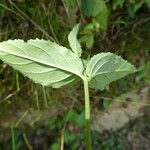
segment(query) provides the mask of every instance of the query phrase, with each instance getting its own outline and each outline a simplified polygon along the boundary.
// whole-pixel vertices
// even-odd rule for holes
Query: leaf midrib
[[[10,51],[5,50],[5,51],[1,49],[0,49],[2,52],[16,56],[22,58],[32,61],[36,62],[37,63],[43,64],[51,67],[57,68],[57,69],[72,73],[78,76],[83,79],[83,75],[73,71],[74,70],[67,69],[61,66],[60,66],[53,64],[49,64],[44,62],[40,60],[38,60],[29,56],[27,57],[28,56],[23,56],[12,52]]]
[[[131,71],[127,70],[117,70],[113,71],[109,71],[97,73],[91,76],[88,77],[91,79],[99,75],[110,73],[114,73],[123,72],[129,72],[133,73]],[[133,72],[134,72],[134,71],[133,70]]]

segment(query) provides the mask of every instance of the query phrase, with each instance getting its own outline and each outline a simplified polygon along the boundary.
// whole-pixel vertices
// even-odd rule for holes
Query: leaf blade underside
[[[73,52],[79,57],[81,57],[82,51],[81,46],[77,38],[77,35],[79,31],[80,24],[78,24],[74,26],[73,30],[69,33],[68,38],[69,44]]]
[[[5,41],[0,43],[0,59],[11,66],[15,69],[19,71],[26,76],[34,81],[34,82],[39,83],[45,86],[50,86],[56,88],[57,88],[76,82],[80,81],[79,80],[82,75],[83,69],[83,65],[80,59],[74,55],[71,51],[64,47],[57,45],[57,44],[50,41],[36,39],[34,40],[30,40],[26,42],[22,40],[11,40]]]
[[[136,72],[136,68],[125,60],[119,56],[116,55],[108,52],[109,53],[104,53],[98,54],[92,57],[88,63],[86,69],[86,73],[87,75],[90,79],[90,87],[95,88],[102,90],[107,86],[113,81],[115,81],[131,73],[132,73]]]

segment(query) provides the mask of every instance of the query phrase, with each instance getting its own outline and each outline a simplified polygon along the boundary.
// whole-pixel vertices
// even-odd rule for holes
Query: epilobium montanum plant
[[[68,85],[72,85],[82,80],[84,84],[85,104],[85,130],[86,140],[85,144],[86,150],[92,150],[91,142],[90,119],[90,108],[89,91],[89,87],[102,90],[111,82],[121,78],[127,75],[136,71],[136,68],[125,60],[118,56],[109,52],[105,53],[101,53],[94,56],[88,61],[86,65],[83,64],[81,56],[82,52],[81,45],[77,39],[77,35],[79,30],[79,24],[77,24],[70,33],[68,37],[69,42],[71,50],[65,47],[63,47],[55,43],[48,40],[39,39],[29,40],[25,42],[19,39],[15,40],[11,40],[5,41],[0,43],[0,59],[20,72],[25,76],[37,83],[54,88],[58,88],[63,87]]]

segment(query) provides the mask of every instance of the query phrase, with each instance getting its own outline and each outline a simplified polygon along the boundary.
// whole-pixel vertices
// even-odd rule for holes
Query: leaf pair
[[[89,78],[91,87],[99,89],[103,89],[111,82],[121,78],[128,74],[136,71],[135,67],[120,57],[114,54],[110,53],[102,53],[94,56],[87,64],[86,69],[84,69],[82,61],[80,57],[82,52],[81,46],[77,38],[77,34],[79,30],[79,24],[73,28],[68,37],[69,43],[72,51],[53,42],[49,41],[36,39],[25,42],[22,40],[11,40],[5,41],[0,43],[0,59],[20,72],[24,75],[31,79],[35,82],[41,84],[45,86],[49,86],[55,88],[57,88],[75,83],[82,79],[84,80],[85,76]]]

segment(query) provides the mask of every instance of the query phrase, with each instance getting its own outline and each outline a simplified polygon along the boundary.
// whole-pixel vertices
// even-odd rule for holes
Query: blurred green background
[[[149,150],[150,148],[150,71],[150,0],[0,0],[0,41],[11,39],[23,39],[25,40],[38,38],[49,39],[69,48],[67,36],[75,24],[80,23],[81,26],[78,38],[82,45],[83,53],[83,58],[89,58],[93,55],[102,52],[112,52],[122,56],[137,67],[138,72],[128,76],[110,85],[106,90],[102,91],[90,90],[92,111],[92,138],[94,150]],[[23,76],[2,62],[0,62],[0,150],[60,150],[61,142],[64,138],[64,150],[84,150],[84,112],[83,87],[82,83],[73,87],[69,87],[62,89],[53,89],[34,84]]]

